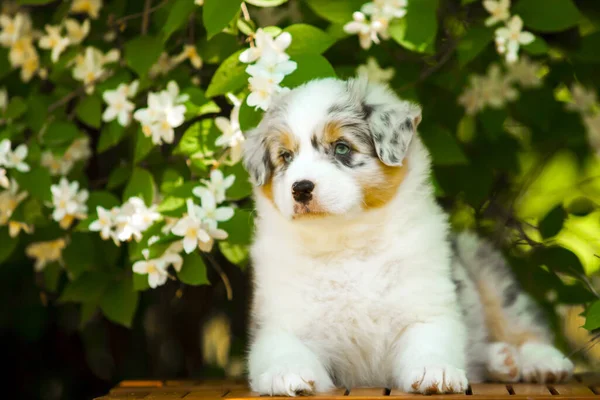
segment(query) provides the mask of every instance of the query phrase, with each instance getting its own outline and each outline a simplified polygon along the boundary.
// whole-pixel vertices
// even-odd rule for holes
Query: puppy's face
[[[344,81],[328,79],[311,82],[277,98],[257,128],[249,133],[245,144],[244,163],[261,192],[286,217],[292,219],[348,214],[383,206],[394,197],[406,173],[406,165],[403,160],[420,117],[420,110],[417,106],[400,100],[384,87],[359,80]]]

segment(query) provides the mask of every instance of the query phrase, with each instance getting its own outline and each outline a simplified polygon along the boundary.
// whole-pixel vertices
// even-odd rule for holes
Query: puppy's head
[[[403,162],[421,116],[420,107],[399,99],[386,87],[361,80],[348,80],[324,79],[310,82],[276,98],[258,127],[247,133],[244,152],[244,163],[260,193],[272,202],[285,217],[292,219],[347,214],[384,206],[395,196],[406,172],[406,163]]]

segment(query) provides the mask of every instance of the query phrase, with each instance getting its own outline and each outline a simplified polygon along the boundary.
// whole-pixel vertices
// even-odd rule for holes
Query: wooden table
[[[231,400],[244,400],[260,397],[255,393],[250,392],[245,381],[199,381],[187,380],[183,381],[173,380],[160,381],[156,380],[128,380],[122,382],[107,395],[95,400],[131,400],[135,399],[158,400],[182,399],[189,400],[207,400],[221,398]],[[535,385],[531,384],[472,384],[466,394],[452,395],[439,395],[427,396],[428,399],[459,399],[491,399],[495,400],[542,399],[554,400],[569,399],[595,399],[600,400],[600,373],[578,375],[571,382],[564,384]],[[398,399],[409,398],[413,399],[422,395],[401,392],[394,389],[390,390],[382,388],[356,388],[349,390],[339,389],[326,393],[320,393],[315,396],[311,396],[311,400],[352,400],[348,398],[362,399],[393,400],[389,397]],[[288,399],[283,396],[275,399]]]

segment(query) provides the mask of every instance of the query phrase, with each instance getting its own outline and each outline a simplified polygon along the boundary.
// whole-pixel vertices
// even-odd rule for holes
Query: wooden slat
[[[150,391],[146,388],[115,388],[110,391],[108,396],[112,398],[116,397],[120,397],[132,399],[143,398],[150,394]]]
[[[471,384],[471,390],[473,395],[498,396],[509,396],[510,394],[506,385],[504,384]]]
[[[402,391],[398,389],[391,389],[389,396],[394,397],[408,397],[421,396],[420,394],[414,393],[407,393]]]
[[[157,380],[126,380],[119,383],[118,387],[162,387],[163,385],[163,381]]]
[[[512,384],[507,386],[511,387],[515,395],[552,395],[551,391],[544,385],[518,383],[516,384]]]
[[[349,391],[348,396],[353,397],[366,397],[375,398],[380,397],[387,396],[385,388],[353,388]]]
[[[575,396],[596,396],[594,392],[584,385],[580,384],[573,383],[569,384],[553,384],[548,386],[558,394],[560,395]]]
[[[189,392],[185,391],[187,392],[162,392],[150,393],[148,396],[144,397],[144,400],[172,400],[181,399],[185,397]]]
[[[183,398],[186,400],[216,399],[220,399],[225,395],[226,391],[211,389],[196,391],[192,391]]]

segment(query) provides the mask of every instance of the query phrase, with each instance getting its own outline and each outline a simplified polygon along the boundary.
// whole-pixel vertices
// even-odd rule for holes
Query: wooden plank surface
[[[532,384],[518,383],[508,385],[508,390],[512,389],[514,395],[542,395],[551,396],[552,394],[550,390],[544,385]]]
[[[505,384],[473,384],[469,387],[471,387],[471,391],[472,395],[493,396],[510,396],[510,393]]]
[[[385,388],[354,388],[349,391],[348,396],[351,397],[363,397],[376,398],[386,396],[387,392]]]
[[[557,395],[576,396],[587,396],[592,397],[597,395],[590,389],[586,386],[582,384],[578,384],[572,383],[574,384],[553,384],[549,385],[550,389],[555,391]]]

